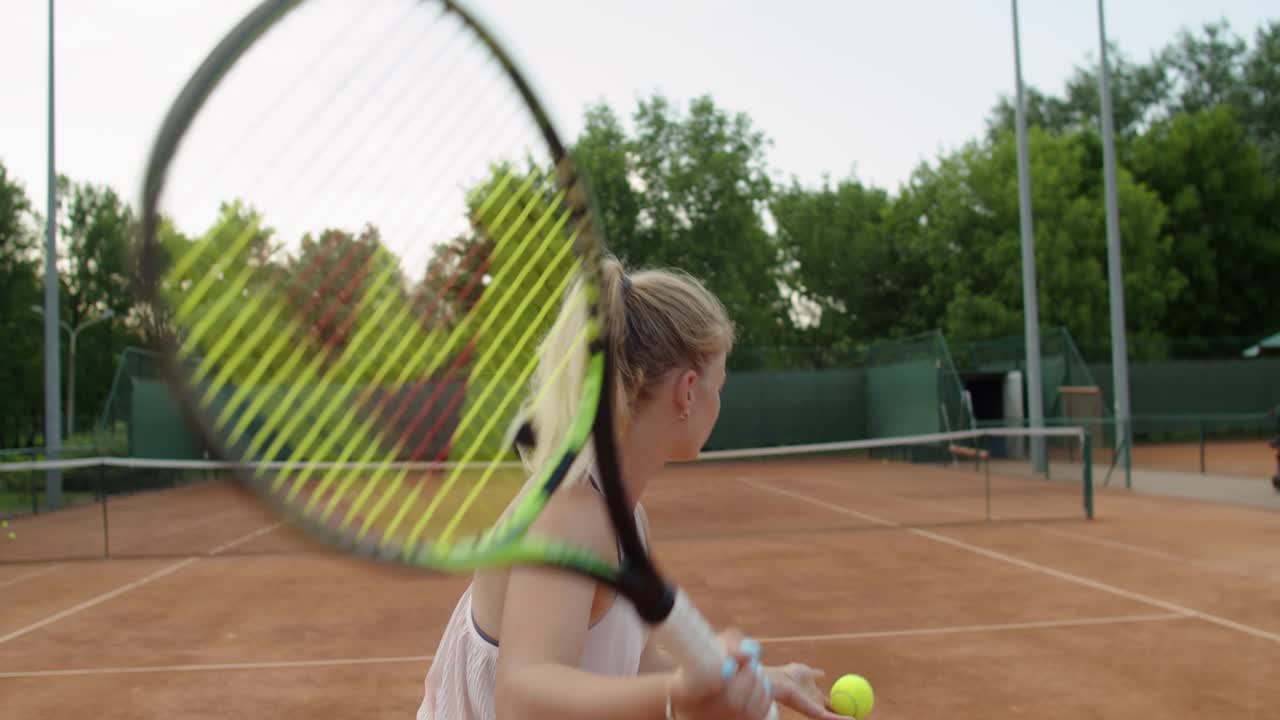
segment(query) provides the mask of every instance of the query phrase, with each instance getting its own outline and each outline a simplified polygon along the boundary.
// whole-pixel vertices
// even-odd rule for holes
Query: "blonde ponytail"
[[[626,433],[635,404],[646,399],[648,390],[672,369],[683,368],[701,369],[711,354],[730,351],[735,332],[722,304],[698,281],[684,272],[651,268],[629,276],[620,261],[610,257],[603,264],[600,290],[607,313],[608,343],[615,371],[613,406],[615,433]],[[588,353],[585,339],[588,305],[580,281],[573,284],[557,318],[541,345],[538,365],[533,375],[531,401],[525,413],[535,440],[533,447],[520,450],[529,472],[534,475],[555,457],[581,403]],[[590,441],[565,482],[581,481],[583,469],[595,460]]]

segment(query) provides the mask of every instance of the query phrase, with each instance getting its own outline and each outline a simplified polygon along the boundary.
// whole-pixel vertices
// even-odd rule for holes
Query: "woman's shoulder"
[[[589,483],[576,483],[561,488],[550,497],[545,508],[530,528],[530,534],[553,537],[566,542],[583,545],[603,554],[610,551],[615,545],[612,528],[602,496]]]

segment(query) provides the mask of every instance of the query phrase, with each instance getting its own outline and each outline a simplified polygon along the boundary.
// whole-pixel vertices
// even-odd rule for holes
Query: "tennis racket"
[[[626,597],[695,681],[717,679],[726,657],[712,630],[683,593],[659,574],[642,544],[624,493],[614,443],[615,398],[602,271],[607,249],[583,177],[532,88],[497,41],[468,10],[448,0],[265,0],[227,33],[182,88],[159,129],[145,173],[139,274],[147,331],[164,351],[166,376],[187,419],[213,454],[236,465],[243,482],[282,515],[331,547],[379,560],[447,573],[520,564],[553,566],[606,583]],[[593,462],[626,561],[619,564],[584,549],[527,533],[552,493]],[[526,427],[521,420],[540,403],[562,403],[571,421],[561,428]],[[530,466],[518,447],[535,442],[550,459]]]

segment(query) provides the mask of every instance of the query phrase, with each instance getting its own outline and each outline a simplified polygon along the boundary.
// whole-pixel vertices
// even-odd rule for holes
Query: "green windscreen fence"
[[[436,458],[446,446],[463,405],[448,400],[462,395],[466,389],[464,383],[430,381],[402,387],[344,387],[317,385],[301,388],[294,416],[268,416],[254,401],[258,393],[273,392],[264,388],[242,393],[236,386],[224,386],[209,399],[212,408],[226,414],[230,426],[245,429],[244,437],[266,438],[259,446],[240,448],[263,460],[283,460],[302,450],[312,459],[328,459],[341,446],[328,441],[340,430],[327,431],[339,427],[343,398],[357,399],[384,414],[383,427],[402,444],[403,453],[421,458]],[[109,456],[170,460],[204,459],[206,450],[183,416],[172,390],[161,376],[158,355],[145,350],[130,347],[121,356],[112,387],[96,433],[98,452]],[[316,434],[307,436],[305,449],[276,440],[290,433],[275,434],[291,423],[317,428]],[[430,397],[444,398],[445,402],[427,404],[423,400]],[[425,412],[428,407],[446,407],[447,411]],[[778,395],[795,388],[775,390]]]
[[[869,368],[868,373],[868,426],[870,437],[885,437],[938,432],[940,428],[939,397],[939,385],[934,378],[936,366],[927,360],[916,360]]]
[[[1067,401],[1061,388],[1094,387],[1098,384],[1089,366],[1085,362],[1069,331],[1063,327],[1042,330],[1040,338],[1042,387],[1041,392],[1044,413],[1047,418],[1069,416]],[[1026,343],[1024,335],[1012,335],[994,339],[956,344],[955,363],[959,370],[977,372],[998,372],[1021,371],[1026,378]],[[1106,405],[1101,412],[1110,415]]]
[[[838,368],[823,370],[784,371],[730,373],[722,394],[722,405],[719,420],[707,444],[709,451],[848,440],[866,437],[866,408],[867,372],[860,368]]]
[[[874,344],[848,353],[830,352],[842,359],[842,367],[817,370],[785,370],[730,373],[723,392],[721,417],[708,443],[709,451],[857,440],[970,429],[973,425],[961,382],[941,332],[932,332]]]
[[[1132,362],[1129,367],[1130,403],[1134,415],[1210,414],[1263,412],[1280,404],[1280,357],[1234,360]],[[1111,364],[1097,364],[1091,366],[1110,405],[1114,383]]]
[[[131,384],[130,419],[128,429],[128,453],[129,457],[160,459],[198,459],[203,457],[203,449],[188,430],[169,388],[163,381],[138,378],[133,378]]]
[[[868,378],[868,428],[870,438],[962,430],[971,428],[971,415],[964,397],[964,388],[943,335],[939,330],[878,344],[870,348],[867,354]]]
[[[132,346],[121,353],[111,387],[95,433],[99,452],[109,456],[161,459],[199,459],[204,457],[203,450],[181,415],[173,395],[161,376],[159,354]]]
[[[936,331],[865,346],[843,353],[831,352],[843,362],[827,369],[779,370],[730,373],[723,392],[721,416],[706,446],[709,451],[858,440],[973,429],[974,424],[962,383],[943,335]],[[201,459],[205,451],[181,415],[171,391],[160,376],[158,355],[132,347],[122,353],[113,386],[98,427],[100,450],[108,455],[160,459]],[[432,430],[450,420],[433,418],[419,424],[420,444],[430,449],[438,439]],[[406,389],[366,389],[361,390],[399,397]],[[333,390],[317,386],[306,391],[326,396]],[[293,450],[281,447],[270,452],[273,456]],[[249,417],[246,422],[261,423],[263,418]]]

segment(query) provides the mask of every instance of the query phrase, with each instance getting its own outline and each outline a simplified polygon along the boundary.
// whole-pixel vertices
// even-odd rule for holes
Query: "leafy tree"
[[[1260,149],[1264,167],[1273,182],[1280,182],[1280,20],[1265,24],[1256,34],[1254,46],[1244,61],[1243,73],[1245,89],[1244,109],[1243,113],[1245,125],[1251,137]]]
[[[1134,175],[1161,197],[1169,212],[1163,230],[1172,240],[1176,265],[1190,280],[1186,291],[1175,296],[1161,329],[1165,335],[1184,338],[1248,335],[1265,329],[1258,323],[1276,307],[1275,279],[1280,272],[1280,199],[1275,181],[1266,175],[1260,150],[1252,143],[1230,107],[1217,105],[1201,111],[1180,114],[1158,124],[1134,143],[1132,164]],[[1134,212],[1123,205],[1125,216]]]
[[[708,96],[692,100],[683,115],[661,95],[640,102],[632,118],[635,128],[630,137],[624,137],[618,120],[603,106],[588,112],[588,123],[577,145],[577,153],[590,178],[605,222],[611,249],[632,265],[674,265],[702,279],[723,302],[738,325],[742,346],[766,346],[784,336],[790,323],[781,287],[780,250],[766,229],[763,215],[772,192],[764,155],[767,141],[744,114],[732,114],[716,106]],[[738,367],[753,362],[749,353],[736,353],[731,361]]]
[[[1246,44],[1242,39],[1232,34],[1225,22],[1207,23],[1198,35],[1184,30],[1163,50],[1155,61],[1168,68],[1171,80],[1166,101],[1166,114],[1169,118],[1178,113],[1196,113],[1216,106],[1241,107],[1245,100],[1243,65],[1246,55]]]
[[[790,260],[788,282],[803,299],[817,308],[817,322],[807,341],[817,345],[839,344],[842,339],[872,339],[899,334],[904,328],[903,310],[919,298],[922,289],[915,284],[928,269],[914,236],[902,237],[895,232],[891,200],[885,191],[865,186],[850,178],[833,187],[828,183],[812,191],[795,184],[778,192],[770,207],[777,224],[777,238]]]
[[[0,355],[0,385],[6,397],[0,407],[0,447],[31,446],[36,440],[35,434],[42,428],[43,407],[42,372],[43,345],[42,320],[30,308],[43,305],[39,279],[41,268],[38,232],[30,201],[20,183],[11,177],[5,165],[0,162],[0,333],[5,339],[5,350]]]
[[[61,176],[58,184],[60,257],[59,279],[61,287],[60,312],[62,320],[74,329],[104,316],[109,319],[77,335],[74,363],[64,354],[63,369],[75,373],[74,394],[74,428],[87,429],[97,417],[109,391],[120,352],[138,338],[129,328],[128,315],[135,304],[131,261],[137,227],[133,212],[117,193],[108,186],[76,182]],[[69,354],[70,344],[63,336],[64,353]]]
[[[1007,133],[993,143],[971,145],[940,160],[937,166],[920,168],[894,209],[905,220],[914,220],[925,250],[916,261],[931,268],[930,279],[920,286],[921,298],[902,307],[909,317],[912,306],[920,307],[921,328],[905,326],[904,331],[926,329],[940,319],[949,339],[958,341],[1022,333],[1022,272],[1015,139]],[[1105,337],[1109,329],[1104,206],[1101,179],[1086,160],[1098,151],[1097,136],[1085,131],[1058,136],[1035,128],[1029,135],[1040,322],[1046,325],[1067,325],[1079,338]],[[1139,335],[1158,332],[1172,298],[1182,291],[1185,281],[1173,265],[1170,239],[1160,233],[1164,210],[1155,194],[1139,185],[1126,173],[1121,173],[1119,191],[1126,285],[1130,332]]]
[[[1166,114],[1171,81],[1167,64],[1158,60],[1143,64],[1133,62],[1116,46],[1108,44],[1109,77],[1112,100],[1113,124],[1117,137],[1124,139],[1140,133],[1155,119]],[[1099,65],[1096,61],[1086,66],[1077,66],[1067,81],[1062,96],[1051,95],[1033,87],[1024,88],[1027,125],[1059,133],[1087,128],[1100,129]],[[999,99],[988,121],[987,140],[995,140],[1003,133],[1015,131],[1015,99],[1006,95]]]

